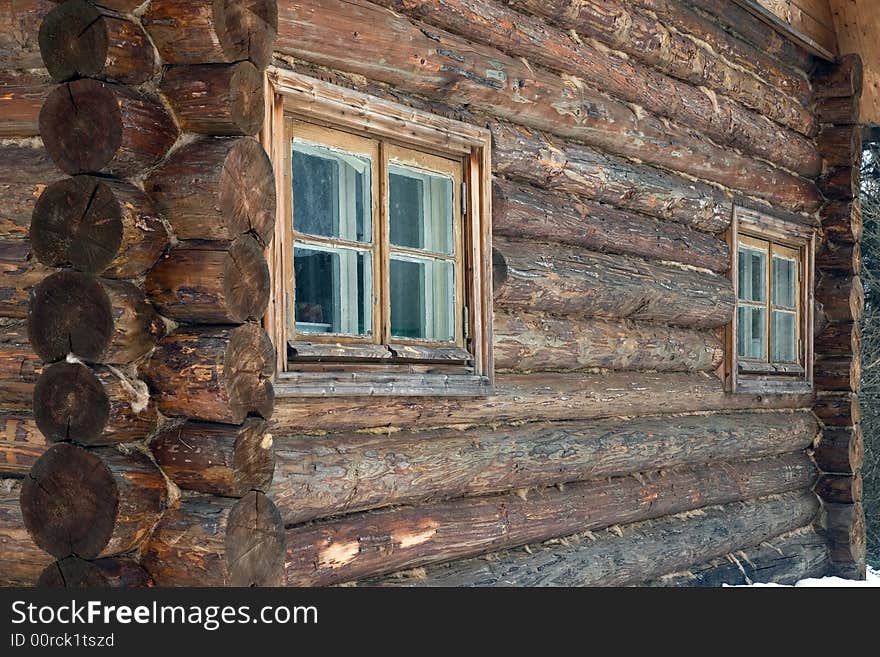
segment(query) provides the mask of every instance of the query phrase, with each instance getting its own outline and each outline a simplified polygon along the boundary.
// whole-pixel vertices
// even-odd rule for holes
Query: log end
[[[269,498],[259,491],[251,491],[237,503],[231,512],[225,540],[227,561],[229,570],[229,585],[245,587],[260,586],[280,586],[284,579],[285,537],[284,525],[278,510]]]
[[[100,13],[94,6],[84,0],[69,0],[58,5],[44,17],[40,27],[38,39],[43,62],[54,81],[60,82],[79,77],[90,77],[100,74],[103,70],[109,44],[108,35]]]
[[[230,149],[225,161],[220,181],[220,206],[223,213],[231,218],[237,228],[239,234],[251,233],[263,244],[268,244],[271,240],[274,229],[276,206],[275,181],[271,162],[259,142],[250,138],[242,138]]]
[[[34,410],[37,427],[47,439],[54,442],[71,441],[88,445],[100,437],[109,418],[110,402],[100,382],[89,367],[78,363],[60,362],[45,368],[34,389]]]
[[[128,559],[102,559],[95,561],[88,561],[75,556],[70,556],[55,562],[46,567],[36,583],[36,587],[47,588],[136,588],[151,587],[153,583],[149,574],[135,562]]]

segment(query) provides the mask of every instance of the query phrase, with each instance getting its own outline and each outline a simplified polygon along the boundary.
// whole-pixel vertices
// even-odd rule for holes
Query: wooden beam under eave
[[[860,113],[860,123],[867,125],[880,124],[880,19],[875,0],[829,0],[841,54],[856,53],[863,59],[864,79]]]

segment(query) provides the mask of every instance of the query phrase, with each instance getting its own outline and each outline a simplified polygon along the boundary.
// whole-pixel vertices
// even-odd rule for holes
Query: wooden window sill
[[[489,377],[472,374],[456,374],[388,372],[306,372],[286,372],[279,374],[275,384],[275,398],[293,397],[358,396],[489,396],[494,392]]]

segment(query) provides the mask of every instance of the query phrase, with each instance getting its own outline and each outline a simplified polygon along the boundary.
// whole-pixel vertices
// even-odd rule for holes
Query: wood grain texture
[[[27,236],[33,210],[37,200],[46,186],[62,178],[64,174],[57,169],[38,138],[31,139],[10,140],[0,143],[0,159],[4,163],[0,170],[0,236],[19,238]]]
[[[54,87],[45,70],[39,69],[31,70],[0,70],[0,139],[5,138],[28,137],[40,135],[39,120],[40,109]]]
[[[32,466],[47,448],[47,442],[37,427],[32,413],[25,411],[5,411],[0,413],[0,477],[23,476],[27,474]]]
[[[847,474],[853,474],[859,471],[863,463],[864,455],[864,440],[861,427],[857,425],[849,427],[827,427],[823,429],[816,445],[813,450],[813,457],[821,471],[828,473]]]
[[[44,17],[54,8],[55,4],[49,0],[0,0],[0,70],[23,69],[34,69],[43,67],[38,40],[39,27]]]
[[[21,480],[15,479],[0,479],[0,548],[0,586],[32,586],[38,579],[43,569],[53,561],[52,557],[37,546],[27,531],[22,516],[19,500]]]
[[[22,318],[27,316],[31,292],[49,275],[51,270],[43,266],[35,260],[29,241],[20,239],[0,239],[0,317]]]
[[[26,322],[22,320],[7,321],[0,324],[0,379],[2,383],[0,398],[0,408],[30,410],[34,385],[42,370],[43,364],[32,348],[28,339]]]
[[[70,556],[55,562],[45,568],[36,583],[36,587],[51,588],[138,588],[149,587],[154,584],[148,573],[135,561],[129,558],[107,558],[88,561],[74,556]]]

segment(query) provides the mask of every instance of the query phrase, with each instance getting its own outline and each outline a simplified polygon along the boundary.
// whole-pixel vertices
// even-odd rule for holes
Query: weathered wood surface
[[[710,185],[682,178],[665,171],[606,154],[574,142],[562,140],[548,134],[505,122],[489,121],[488,126],[492,133],[492,162],[495,173],[526,181],[543,188],[572,193],[600,202],[662,219],[672,220],[693,228],[719,234],[730,225],[731,198]]]
[[[22,318],[27,316],[31,291],[41,283],[50,271],[35,261],[29,240],[17,239],[0,239],[0,317]]]
[[[823,474],[817,483],[815,489],[816,494],[825,502],[848,504],[861,503],[862,499],[863,483],[861,473],[857,472],[852,475],[845,475]]]
[[[822,273],[815,290],[815,299],[823,304],[825,314],[829,321],[860,321],[864,311],[864,290],[859,276],[836,275],[832,272]]]
[[[858,96],[862,93],[864,76],[862,57],[855,54],[844,54],[835,62],[821,62],[813,73],[812,78],[815,97],[820,99],[825,98]]]
[[[204,138],[178,150],[145,180],[145,189],[153,197],[159,208],[170,222],[178,238],[184,240],[233,240],[244,233],[251,232],[264,244],[268,244],[273,232],[276,206],[275,183],[271,162],[259,142],[250,138]]]
[[[856,199],[851,201],[831,201],[825,204],[820,213],[822,228],[828,240],[845,243],[860,242],[863,231],[863,220],[860,202]]]
[[[142,19],[165,64],[229,63],[248,59],[262,68],[270,61],[278,23],[276,0],[255,0],[246,4],[233,0],[156,0],[151,2]]]
[[[179,66],[167,68],[163,76],[160,88],[172,107],[179,124],[183,130],[208,135],[255,135],[261,128],[264,117],[263,73],[247,60],[228,65]]]
[[[497,376],[495,394],[489,397],[437,397],[389,398],[379,405],[373,397],[281,398],[273,415],[272,433],[277,436],[298,432],[333,431],[386,427],[401,428],[416,425],[424,429],[439,427],[514,422],[529,418],[535,421],[572,420],[718,410],[805,408],[813,406],[814,394],[791,394],[776,396],[724,393],[722,382],[714,375],[706,374],[613,372],[598,374],[546,374],[514,375],[501,373]]]
[[[847,274],[859,275],[861,271],[861,251],[859,242],[837,242],[825,241],[816,255],[816,266],[823,270],[833,270]]]
[[[51,11],[44,19],[40,27],[39,40],[43,62],[53,79],[59,82],[81,77],[99,78],[135,85],[145,82],[156,73],[157,63],[153,46],[140,24],[117,13],[92,4],[84,0],[66,0]]]
[[[27,474],[31,467],[47,448],[47,442],[37,427],[32,414],[26,411],[19,412],[0,412],[0,477],[17,476],[23,476]]]
[[[691,566],[684,572],[671,573],[641,584],[645,586],[672,586],[719,587],[725,584],[740,585],[762,582],[792,585],[803,579],[827,575],[830,564],[827,541],[812,528],[804,528],[775,538],[744,552],[745,557],[737,552],[713,559],[705,563]]]
[[[826,167],[841,167],[852,166],[861,159],[862,129],[860,125],[824,125],[817,138],[817,145]]]
[[[849,427],[828,427],[824,428],[813,451],[813,457],[820,469],[827,473],[852,474],[860,471],[864,457],[864,442],[861,427],[857,425]]]
[[[747,47],[735,50],[734,40],[705,21],[692,21],[684,32],[703,30],[697,39],[661,23],[657,19],[621,0],[586,0],[576,3],[571,0],[553,0],[546,2],[531,0],[512,0],[512,6],[537,14],[567,29],[574,29],[584,36],[594,38],[668,74],[686,81],[698,87],[705,87],[730,98],[806,135],[813,134],[816,122],[806,105],[809,99],[809,83],[802,75],[788,74],[762,57],[758,49]],[[760,75],[753,74],[757,65],[764,69]],[[665,21],[673,22],[668,15]]]
[[[277,586],[282,583],[285,548],[285,533],[281,518],[271,501],[258,491],[251,491],[241,500],[204,496],[184,498],[178,507],[166,512],[145,546],[141,564],[151,574],[157,586]]]
[[[533,371],[575,371],[591,368],[602,368],[614,370],[653,370],[665,372],[692,371],[713,371],[721,364],[723,357],[723,344],[714,332],[671,327],[625,320],[580,320],[499,310],[494,313],[494,354],[496,371],[528,372]]]
[[[827,124],[846,125],[851,125],[859,122],[860,108],[860,96],[849,96],[851,97],[827,98],[822,98],[817,101],[817,111],[820,121]]]
[[[582,80],[546,72],[536,74],[531,66],[490,47],[479,46],[435,29],[422,28],[389,11],[364,1],[311,0],[281,7],[277,51],[318,64],[354,73],[428,97],[442,94],[445,102],[460,103],[564,137],[581,140],[609,151],[673,169],[767,199],[789,209],[816,209],[820,199],[813,182],[715,145],[696,134],[645,112],[636,113],[628,106],[584,86]],[[375,58],[375,52],[385,53],[381,62]],[[372,25],[374,29],[363,31],[363,25]],[[819,175],[818,166],[808,174]]]
[[[162,314],[180,322],[227,324],[261,319],[268,305],[270,293],[270,273],[263,249],[251,235],[242,235],[230,243],[182,243],[160,261],[147,275],[145,286],[146,293]]]
[[[49,157],[38,138],[24,140],[10,141],[0,141],[0,161],[4,162],[0,170],[0,237],[13,237],[20,238],[27,235],[34,206],[45,187],[63,176]]]
[[[70,270],[62,270],[45,278],[34,290],[28,316],[28,334],[35,352],[46,362],[54,362],[65,358],[69,353],[91,362],[126,364],[134,361],[148,353],[165,332],[165,325],[153,307],[145,300],[143,292],[128,281],[103,280]]]
[[[720,272],[726,271],[729,267],[730,256],[727,244],[722,240],[679,224],[617,209],[612,206],[591,202],[570,194],[551,192],[499,178],[493,184],[493,234],[509,238],[532,239],[542,242],[558,242],[597,251],[630,254],[652,259],[672,261]]]
[[[559,488],[530,490],[521,497],[515,493],[495,496],[468,498],[420,507],[403,507],[360,514],[317,524],[288,528],[286,570],[288,586],[333,584],[429,564],[458,559],[576,533],[668,515],[706,506],[809,488],[817,478],[814,464],[803,454],[795,454],[777,458],[666,471],[661,473],[572,484]]]
[[[822,507],[819,521],[819,525],[829,541],[831,561],[843,564],[854,564],[857,570],[861,568],[863,580],[865,559],[866,540],[865,513],[861,503],[845,504],[826,502]]]
[[[825,171],[821,177],[817,180],[817,185],[824,196],[830,200],[844,200],[848,201],[858,197],[859,183],[860,173],[858,167],[846,166],[842,167],[832,167]]]
[[[88,559],[122,554],[138,546],[150,532],[164,510],[166,499],[166,483],[159,470],[148,457],[138,452],[123,453],[113,448],[97,448],[88,450],[68,443],[58,443],[49,448],[33,467],[23,483],[20,502],[26,527],[37,545],[58,559],[73,554]]]
[[[82,79],[60,85],[51,92],[41,108],[39,120],[39,131],[48,152],[58,167],[67,174],[100,173],[121,177],[135,176],[159,162],[177,139],[178,132],[173,120],[163,106],[128,87],[87,79]]]
[[[235,424],[241,424],[249,413],[266,418],[271,416],[274,404],[272,378],[274,374],[275,354],[271,341],[263,329],[254,323],[233,328],[227,327],[207,328],[183,327],[161,341],[147,363],[139,370],[150,387],[159,409],[164,415]]]
[[[31,586],[36,582],[44,568],[53,561],[52,557],[37,546],[26,530],[22,516],[19,500],[21,481],[17,479],[0,479],[0,586]]]
[[[858,322],[835,322],[827,324],[821,332],[815,336],[815,351],[822,356],[858,356],[861,352],[861,328]]]
[[[0,0],[0,70],[23,69],[34,69],[43,67],[38,40],[39,27],[45,15],[56,6],[49,0]]]
[[[277,438],[275,480],[270,494],[288,525],[320,517],[397,504],[409,504],[604,477],[614,477],[654,469],[767,456],[803,449],[811,444],[819,428],[809,412],[785,413],[714,415],[671,418],[528,424],[510,428],[400,432],[387,435],[365,435],[352,432],[322,436],[303,435]]]
[[[832,426],[853,426],[858,424],[860,420],[859,396],[851,392],[822,392],[816,396],[814,408],[816,415],[824,424]]]
[[[191,421],[163,430],[150,442],[150,449],[157,463],[166,475],[182,489],[230,497],[242,497],[252,490],[268,491],[272,481],[275,464],[272,435],[268,431],[268,424],[264,419],[250,417],[240,426]]]
[[[25,322],[18,320],[0,324],[0,383],[0,408],[13,409],[30,409],[34,385],[42,369],[42,362],[30,345]]]
[[[845,356],[820,356],[815,359],[814,366],[814,379],[817,389],[825,391],[847,391],[858,392],[861,378],[861,360],[859,354],[851,355]]]
[[[70,441],[87,446],[106,445],[142,440],[155,430],[157,425],[157,413],[145,383],[117,369],[103,366],[91,367],[78,363],[59,362],[46,367],[36,384],[33,397],[34,417],[40,430],[48,441]]]
[[[401,573],[363,582],[366,586],[472,587],[621,586],[630,585],[733,552],[745,550],[808,524],[816,515],[820,505],[813,494],[800,492],[717,506],[626,526],[596,534],[571,536],[522,549],[504,551],[484,557],[431,566],[414,578]]]
[[[30,137],[41,134],[38,123],[41,107],[53,88],[51,81],[44,69],[35,69],[31,70],[0,70],[0,138]]]
[[[51,564],[44,569],[36,583],[36,587],[55,588],[135,588],[151,587],[153,583],[148,573],[135,561],[129,558],[107,558],[88,561],[74,556],[70,556]]]
[[[525,58],[531,63],[562,73],[580,76],[590,86],[696,130],[715,140],[800,173],[817,173],[819,164],[815,146],[804,136],[779,126],[723,96],[712,97],[690,84],[656,72],[631,58],[586,41],[572,38],[571,33],[550,25],[547,21],[514,11],[492,0],[375,0],[377,4],[484,45],[497,48],[509,56]],[[534,14],[535,7],[526,7]]]
[[[494,304],[510,311],[540,311],[553,314],[586,317],[592,316],[651,321],[698,328],[713,328],[730,323],[735,303],[731,282],[723,276],[628,257],[596,253],[559,245],[552,246],[496,239],[493,244]]]
[[[46,188],[36,203],[31,221],[29,232],[35,255],[40,262],[51,267],[71,267],[88,273],[99,274],[109,278],[136,278],[152,267],[169,243],[169,236],[151,200],[139,189],[125,182],[88,176],[77,176],[56,182]]]

